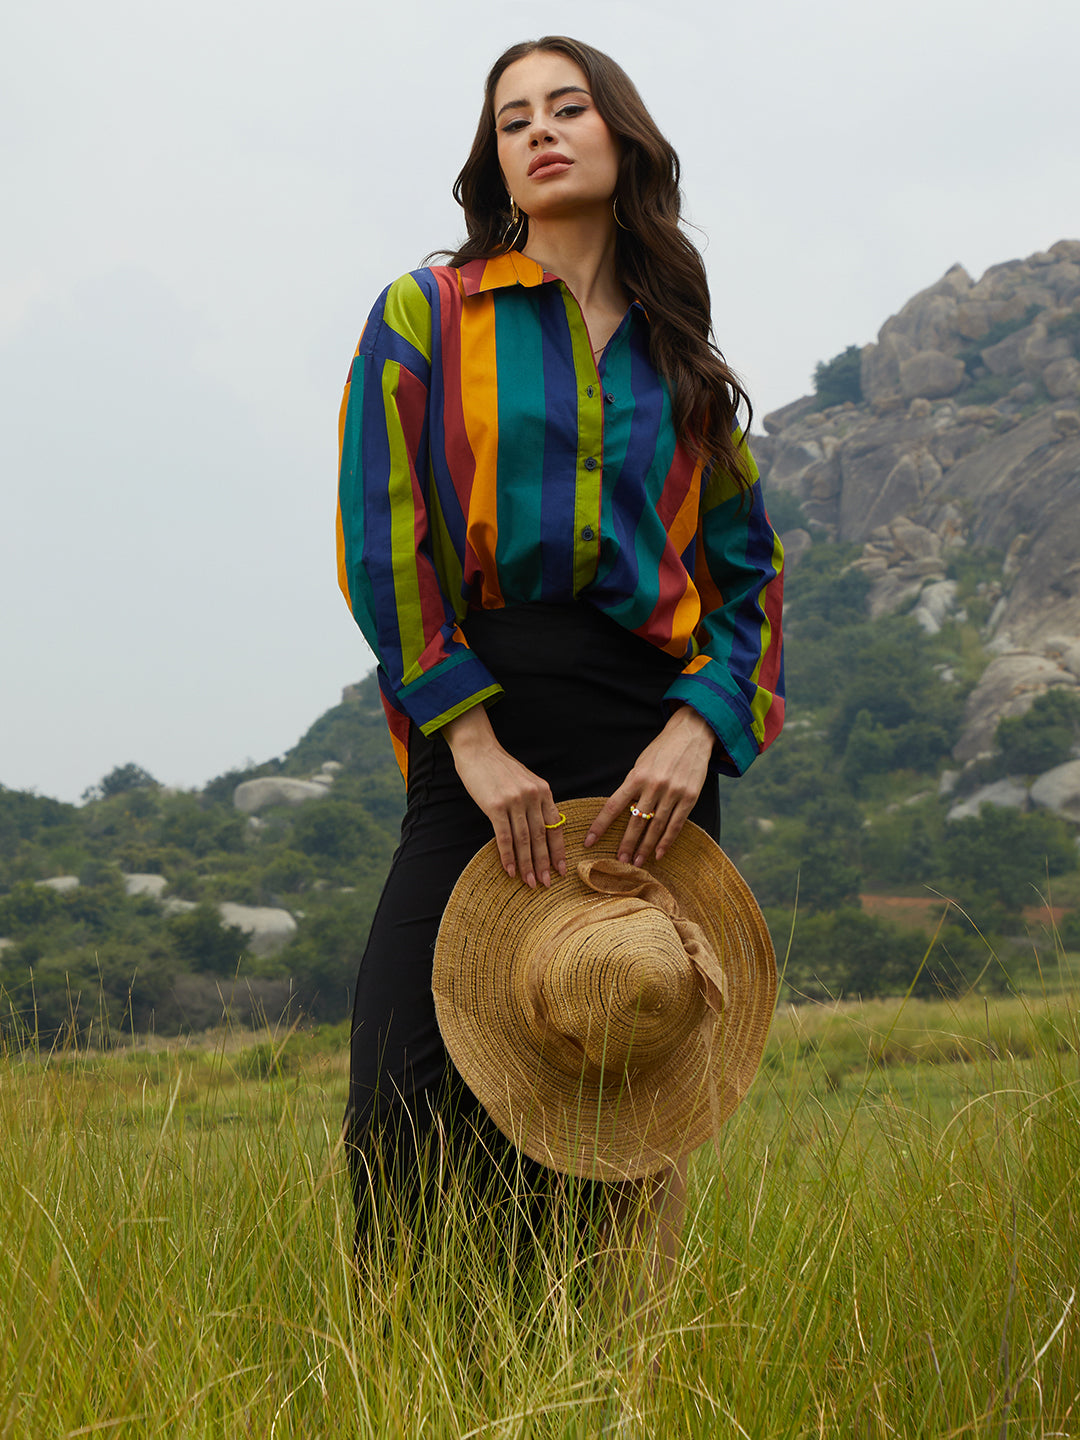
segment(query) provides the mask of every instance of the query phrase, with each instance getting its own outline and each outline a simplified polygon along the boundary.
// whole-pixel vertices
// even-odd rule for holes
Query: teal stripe
[[[532,599],[542,593],[541,538],[541,506],[543,494],[543,460],[547,420],[541,333],[536,302],[521,304],[522,295],[499,293],[495,299],[495,329],[498,378],[497,407],[499,430],[497,473],[497,528],[496,562],[503,599]]]
[[[342,446],[342,461],[339,480],[339,500],[345,549],[345,561],[350,608],[365,638],[375,651],[375,631],[373,590],[362,562],[365,529],[364,516],[363,486],[359,463],[362,451],[362,428],[364,393],[364,373],[362,364],[354,362]]]

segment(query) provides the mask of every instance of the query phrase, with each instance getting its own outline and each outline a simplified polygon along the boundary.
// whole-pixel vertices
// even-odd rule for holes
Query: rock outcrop
[[[274,805],[298,805],[314,799],[325,799],[336,774],[341,767],[338,762],[330,761],[324,764],[317,773],[306,780],[282,776],[268,776],[242,782],[236,786],[233,797],[234,806],[242,812],[253,816]]]
[[[224,901],[218,907],[223,925],[236,926],[249,934],[251,953],[259,957],[273,954],[285,946],[297,932],[297,923],[291,914],[284,909],[269,907],[253,907]]]
[[[903,307],[862,351],[862,401],[818,411],[809,396],[764,417],[766,435],[755,440],[755,454],[768,490],[789,492],[800,501],[808,525],[836,539],[863,543],[859,567],[872,579],[871,612],[880,616],[907,607],[928,632],[939,627],[955,605],[957,591],[946,588],[949,556],[961,547],[999,551],[1007,558],[984,635],[995,659],[971,701],[957,759],[968,761],[988,752],[1000,716],[1022,713],[1037,695],[1053,685],[1075,685],[1080,677],[1080,240],[1062,240],[1045,252],[992,267],[977,282],[959,265]]]

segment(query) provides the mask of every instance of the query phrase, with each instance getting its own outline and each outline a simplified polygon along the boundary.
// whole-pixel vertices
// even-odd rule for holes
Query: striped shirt
[[[422,268],[393,282],[376,302],[354,357],[341,406],[337,544],[339,584],[379,664],[379,681],[397,758],[406,773],[409,726],[431,734],[470,707],[497,699],[501,686],[466,643],[458,624],[470,609],[582,599],[685,664],[665,698],[694,707],[715,731],[714,763],[723,773],[740,774],[781,729],[784,703],[781,644],[782,548],[767,519],[757,479],[746,497],[718,466],[707,472],[675,436],[668,388],[649,360],[648,318],[639,303],[632,304],[597,363],[581,309],[566,285],[526,256],[512,252],[463,266]]]

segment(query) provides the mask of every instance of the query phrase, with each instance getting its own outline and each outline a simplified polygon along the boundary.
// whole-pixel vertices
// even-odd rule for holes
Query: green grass
[[[351,1211],[338,1133],[348,1065],[342,1036],[280,1044],[263,1035],[255,1058],[231,1036],[214,1043],[37,1056],[12,1050],[0,1060],[0,1436],[589,1436],[612,1433],[655,1436],[1044,1436],[1080,1434],[1080,1041],[1077,993],[1069,988],[1037,998],[784,1007],[777,1015],[762,1072],[715,1154],[708,1146],[695,1157],[684,1253],[647,1343],[613,1338],[603,1310],[574,1279],[573,1255],[555,1237],[529,1279],[516,1283],[490,1260],[491,1234],[452,1196],[437,1216],[429,1255],[412,1265],[404,1246],[376,1283],[358,1282],[350,1261]]]

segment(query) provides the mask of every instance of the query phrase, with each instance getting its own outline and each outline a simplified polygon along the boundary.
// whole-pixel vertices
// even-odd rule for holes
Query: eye
[[[527,126],[528,121],[522,118],[519,118],[511,120],[502,126],[503,133],[508,134],[513,134]]]
[[[576,103],[570,103],[561,107],[555,114],[560,117],[567,117],[571,118],[584,112],[587,107],[584,105]]]

